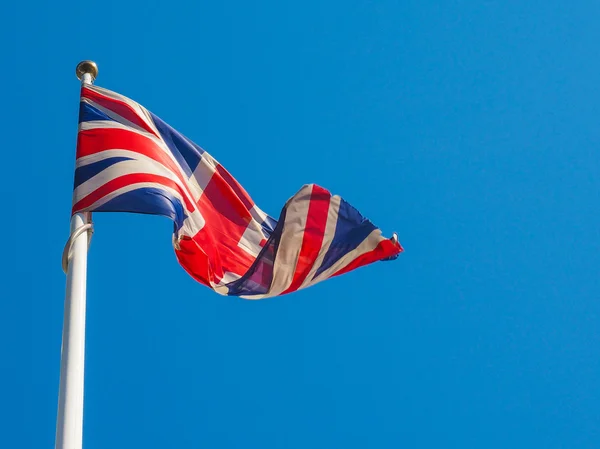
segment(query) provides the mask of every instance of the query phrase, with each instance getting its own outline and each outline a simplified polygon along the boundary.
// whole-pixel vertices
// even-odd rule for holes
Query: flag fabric
[[[396,238],[382,238],[381,231],[343,199],[314,184],[306,185],[287,201],[277,220],[262,211],[241,186],[213,157],[139,104],[121,95],[93,85],[83,85],[81,93],[75,176],[72,212],[129,212],[167,216],[174,222],[173,244],[178,261],[193,278],[221,294],[257,299],[290,293],[379,260],[395,258],[403,250]]]

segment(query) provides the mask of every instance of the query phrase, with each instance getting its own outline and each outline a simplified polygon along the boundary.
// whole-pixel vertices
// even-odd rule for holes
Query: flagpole
[[[66,268],[66,290],[64,308],[60,377],[55,449],[82,449],[84,376],[85,334],[86,300],[86,286],[88,235],[91,231],[91,218],[89,213],[79,213],[72,216],[70,224],[70,236],[63,258],[63,268]],[[97,75],[98,71],[96,64],[91,61],[82,61],[77,65],[76,73],[82,84],[92,84]]]

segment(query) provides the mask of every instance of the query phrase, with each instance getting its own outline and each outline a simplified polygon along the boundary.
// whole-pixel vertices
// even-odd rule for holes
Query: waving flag
[[[131,212],[166,216],[174,221],[173,243],[178,261],[192,277],[221,294],[256,299],[289,293],[378,260],[395,258],[402,250],[396,238],[386,239],[376,227],[343,199],[314,184],[303,186],[284,206],[277,221],[263,212],[234,178],[213,157],[140,105],[122,95],[85,83],[81,92],[73,212]]]

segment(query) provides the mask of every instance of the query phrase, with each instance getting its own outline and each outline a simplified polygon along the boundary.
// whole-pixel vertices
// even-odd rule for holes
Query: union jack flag
[[[72,212],[128,212],[166,216],[174,221],[173,243],[178,261],[193,278],[221,294],[257,299],[290,293],[378,260],[395,258],[403,250],[396,238],[386,239],[376,227],[343,199],[314,184],[306,185],[287,201],[277,220],[262,211],[229,172],[204,150],[137,103],[121,95],[93,85],[83,85],[81,92],[77,153]]]

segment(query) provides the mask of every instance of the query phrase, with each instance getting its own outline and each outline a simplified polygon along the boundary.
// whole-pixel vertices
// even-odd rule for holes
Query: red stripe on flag
[[[240,250],[231,239],[226,238],[217,232],[218,227],[212,226],[207,220],[207,225],[197,234],[192,238],[185,236],[179,241],[179,247],[176,251],[176,255],[179,262],[188,274],[201,283],[208,286],[212,283],[218,284],[226,272],[231,272],[241,275],[245,274],[254,261],[252,257]]]
[[[210,261],[210,265],[201,270],[205,275],[208,280],[217,283],[221,280],[226,272],[231,272],[241,276],[245,274],[255,261],[255,257],[245,252],[238,246],[238,242],[227,233],[227,227],[221,218],[213,214],[209,214],[212,216],[205,216],[206,224],[193,238],[194,243],[198,246]],[[191,258],[188,258],[188,262],[192,271],[199,272],[199,268]],[[203,216],[207,212],[203,211]]]
[[[298,258],[292,282],[288,288],[282,294],[290,293],[298,289],[309,273],[322,247],[331,199],[331,195],[328,191],[317,185],[313,185],[306,221],[301,249]]]
[[[201,247],[208,257],[212,264],[213,282],[218,282],[223,276],[225,272],[232,272],[241,275],[245,274],[256,258],[245,252],[238,244],[252,219],[251,215],[243,201],[227,180],[217,171],[212,176],[197,204],[199,211],[205,219],[205,226],[192,238]]]
[[[138,126],[156,136],[156,133],[137,113],[132,107],[125,102],[106,96],[96,91],[82,86],[81,96],[84,98],[88,98],[101,106],[119,115],[130,122]]]
[[[335,273],[331,277],[337,276],[348,272],[360,267],[401,253],[403,249],[399,243],[395,243],[391,240],[387,239],[380,242],[375,249],[358,257],[345,267]]]
[[[76,203],[73,207],[72,214],[83,210],[105,196],[123,187],[134,184],[143,183],[156,183],[170,188],[180,193],[185,204],[186,209],[191,212],[195,210],[194,206],[187,198],[182,191],[179,185],[170,179],[162,176],[143,173],[135,173],[122,176],[114,179],[104,184]]]
[[[222,165],[218,164],[216,168],[217,173],[221,175],[221,176],[232,189],[248,210],[252,208],[254,204],[248,193],[245,190],[237,181]]]
[[[205,285],[210,287],[210,279],[214,280],[210,266],[209,258],[199,245],[191,238],[184,236],[179,242],[179,249],[175,249],[176,256],[180,264],[189,275],[197,281]]]
[[[246,202],[243,197],[239,196],[237,191],[227,178],[223,177],[218,167],[216,171],[211,178],[204,191],[199,203],[200,209],[202,209],[201,203],[216,210],[229,221],[243,229],[236,240],[239,241],[252,217]]]

